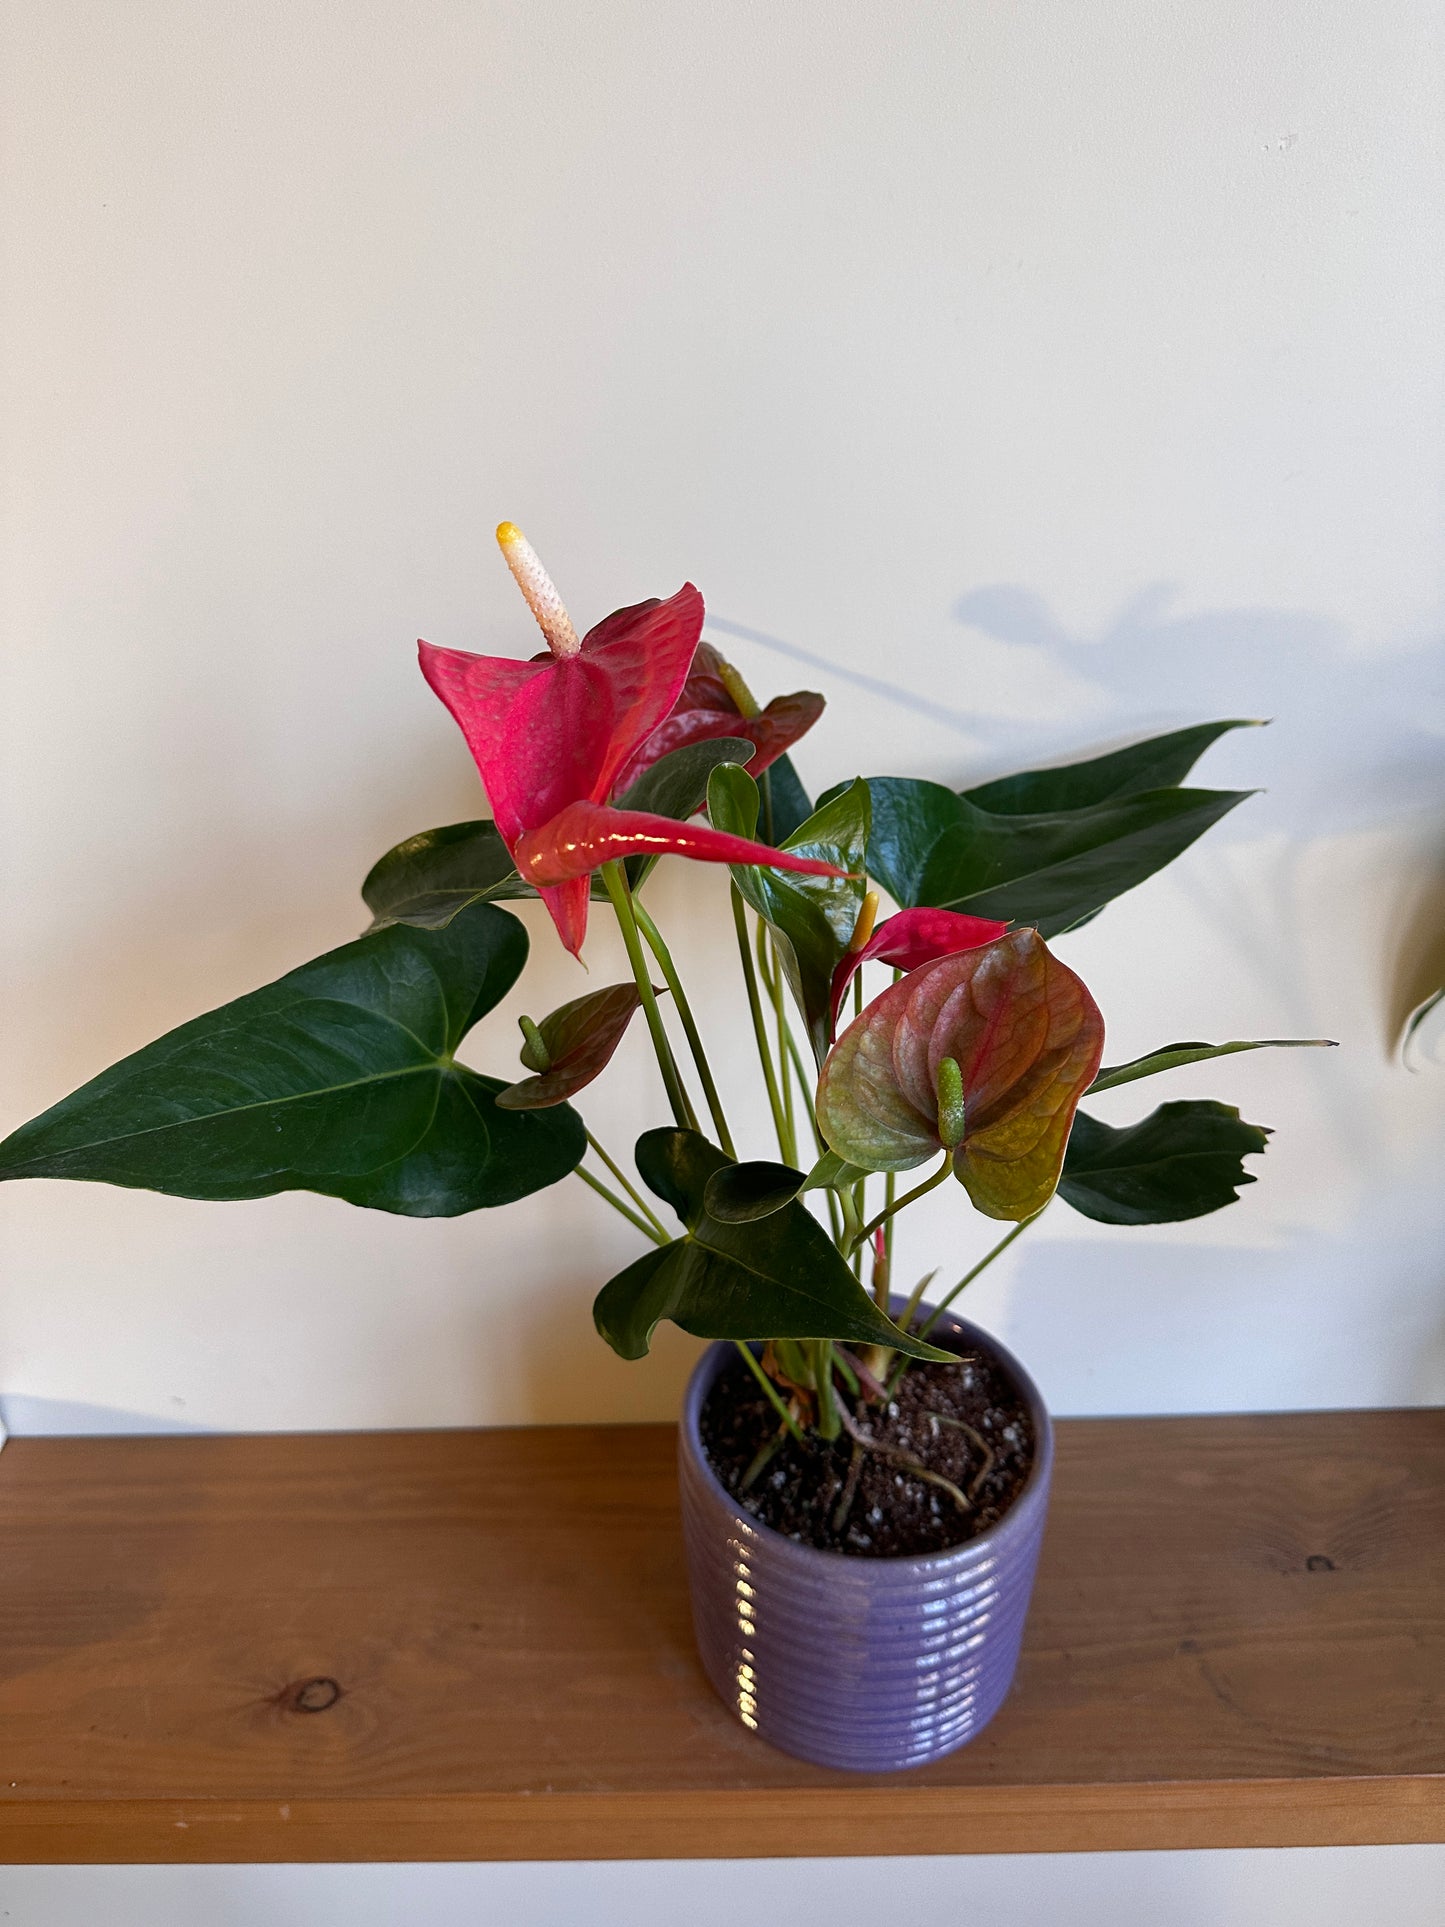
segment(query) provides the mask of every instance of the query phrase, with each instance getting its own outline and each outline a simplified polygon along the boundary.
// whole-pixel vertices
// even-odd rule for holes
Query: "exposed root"
[[[996,1455],[993,1449],[983,1437],[972,1425],[958,1418],[930,1411],[927,1415],[935,1428],[941,1424],[963,1432],[981,1455],[983,1460],[982,1468],[969,1483],[968,1497],[971,1502],[975,1501],[980,1490],[996,1462]]]
[[[973,1511],[973,1500],[952,1481],[941,1474],[932,1471],[907,1454],[867,1435],[839,1399],[837,1406],[841,1422],[857,1446],[905,1469],[921,1481],[938,1487],[949,1495],[960,1510]]]
[[[861,1475],[865,1448],[855,1436],[848,1472],[843,1492],[832,1519],[832,1528],[835,1533],[841,1533],[845,1525],[855,1497]]]

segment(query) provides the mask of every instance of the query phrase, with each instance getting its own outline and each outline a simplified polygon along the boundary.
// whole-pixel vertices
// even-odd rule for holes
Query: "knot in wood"
[[[282,1692],[282,1704],[287,1710],[311,1714],[324,1712],[334,1705],[342,1695],[342,1690],[337,1681],[329,1676],[318,1676],[292,1683]]]
[[[1325,1554],[1315,1554],[1308,1556],[1306,1562],[1307,1571],[1313,1573],[1335,1571],[1336,1567],[1332,1559]]]

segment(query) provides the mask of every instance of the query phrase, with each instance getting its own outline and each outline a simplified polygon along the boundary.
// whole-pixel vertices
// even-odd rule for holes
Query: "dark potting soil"
[[[762,1523],[804,1545],[866,1557],[920,1556],[963,1544],[994,1526],[1018,1496],[1032,1466],[1035,1440],[1027,1411],[1011,1382],[985,1354],[963,1350],[957,1367],[912,1363],[887,1407],[854,1400],[839,1386],[839,1397],[854,1409],[858,1430],[880,1449],[861,1448],[846,1434],[832,1443],[810,1436],[801,1444],[787,1437],[746,1489],[743,1482],[759,1456],[779,1435],[778,1415],[741,1359],[734,1359],[716,1378],[700,1415],[701,1440],[714,1471],[738,1504]],[[901,1461],[910,1460],[951,1483],[969,1503],[964,1509],[947,1489],[920,1477]]]

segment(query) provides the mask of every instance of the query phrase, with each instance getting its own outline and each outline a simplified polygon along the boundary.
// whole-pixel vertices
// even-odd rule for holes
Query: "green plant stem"
[[[580,1166],[574,1167],[575,1175],[606,1201],[635,1227],[659,1245],[666,1245],[673,1241],[659,1224],[650,1223],[635,1211],[597,1177]]]
[[[971,1268],[934,1308],[918,1334],[920,1338],[926,1338],[939,1318],[959,1294],[1017,1239],[1042,1214],[1042,1210],[1016,1224],[977,1264]]]
[[[666,1091],[678,1127],[696,1131],[697,1121],[681,1078],[663,1022],[647,966],[625,871],[621,862],[614,858],[601,866],[601,874],[616,914],[641,1001]]]
[[[896,1322],[901,1330],[910,1331],[926,1290],[937,1275],[937,1267],[920,1279],[907,1300],[904,1311]]]
[[[854,1187],[842,1187],[834,1194],[837,1198],[843,1222],[843,1229],[847,1250],[852,1251],[858,1243],[861,1231],[861,1220],[858,1214]]]
[[[787,1055],[804,1101],[805,1111],[819,1157],[825,1151],[826,1145],[818,1128],[812,1088],[790,1025],[786,1033]]]
[[[786,1032],[786,1063],[797,1081],[816,1154],[820,1159],[828,1148],[818,1125],[812,1087],[795,1038],[790,1025]],[[830,1188],[825,1188],[824,1193],[833,1240],[841,1251],[844,1247],[845,1228],[842,1221],[837,1193]]]
[[[860,966],[852,979],[852,1002],[855,1021],[861,1015],[864,1007],[864,982],[865,968]],[[863,1247],[870,1232],[863,1231],[847,1255],[860,1282],[863,1282],[864,1253]],[[861,1222],[866,1214],[866,1178],[854,1187],[853,1196],[857,1221]],[[885,1316],[887,1311],[885,1289],[885,1301],[882,1306]]]
[[[856,1370],[840,1346],[835,1343],[831,1347],[833,1364],[843,1377],[853,1395],[857,1397],[860,1392],[860,1383]]]
[[[845,1233],[836,1194],[825,1188],[824,1193],[828,1209],[830,1230],[835,1246],[841,1250]]]
[[[587,1143],[609,1171],[617,1180],[638,1209],[650,1222],[655,1231],[670,1241],[670,1235],[647,1201],[629,1179],[624,1169],[608,1153],[589,1129],[586,1133]]]
[[[766,951],[767,943],[763,922],[759,920],[756,934],[760,968],[772,1002],[777,1043],[777,1053],[786,1137],[786,1146],[783,1151],[784,1162],[796,1167],[798,1161],[796,1123],[793,1096],[793,1084],[789,1069],[787,1047],[790,1031],[787,1018],[784,981],[775,950],[769,967]]]
[[[948,1153],[937,1171],[922,1183],[888,1205],[862,1228],[854,1242],[854,1249],[861,1248],[877,1229],[884,1224],[895,1214],[942,1183],[952,1174],[952,1154]]]
[[[891,1287],[894,1225],[894,1214],[897,1208],[896,1199],[896,1173],[890,1170],[885,1177],[884,1249],[881,1279],[875,1290],[875,1301],[884,1315],[888,1315]]]
[[[731,893],[734,920],[755,1040],[764,1077],[781,1155],[786,1160],[786,1121],[771,1054],[748,933],[744,900],[734,883]]]
[[[786,1061],[795,1077],[817,1153],[821,1157],[827,1148],[818,1125],[814,1097],[817,1072],[810,1074],[805,1066],[791,1024],[787,1023],[783,1032]],[[775,967],[762,958],[761,974],[764,987],[770,999],[779,994],[775,984]]]
[[[818,1429],[820,1437],[830,1442],[840,1436],[842,1428],[832,1379],[833,1361],[833,1341],[824,1339],[810,1343],[813,1366],[813,1373],[818,1402]]]
[[[720,1144],[727,1156],[735,1160],[737,1154],[700,1034],[668,946],[641,902],[633,898],[632,908],[641,932],[660,967],[682,1024]]]
[[[754,1375],[790,1433],[798,1442],[802,1443],[802,1434],[792,1414],[749,1347],[741,1341],[734,1340],[736,1348]]]

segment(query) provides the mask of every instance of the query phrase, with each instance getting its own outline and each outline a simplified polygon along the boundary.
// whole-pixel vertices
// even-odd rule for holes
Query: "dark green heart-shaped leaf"
[[[816,1220],[797,1202],[752,1223],[726,1223],[710,1217],[704,1201],[708,1181],[728,1160],[696,1132],[661,1128],[644,1134],[637,1143],[637,1166],[650,1188],[674,1208],[687,1228],[687,1235],[646,1255],[608,1282],[594,1304],[597,1330],[622,1357],[644,1356],[656,1325],[665,1317],[697,1336],[745,1341],[790,1338],[883,1344],[917,1357],[946,1363],[950,1355],[902,1333],[879,1312]]]
[[[523,1065],[537,1073],[502,1090],[496,1101],[504,1111],[544,1108],[559,1104],[590,1084],[608,1064],[642,1000],[635,982],[628,981],[589,992],[554,1011],[536,1026],[541,1052],[536,1051],[530,1036],[521,1053]]]
[[[824,1153],[806,1175],[782,1163],[763,1161],[725,1166],[716,1171],[706,1186],[704,1202],[710,1215],[724,1221],[743,1222],[770,1215],[794,1198],[814,1189],[849,1189],[869,1176],[869,1171],[851,1164],[830,1151]]]
[[[1184,728],[1078,763],[1020,773],[963,791],[964,796],[978,807],[995,814],[1033,814],[1079,810],[1119,797],[1180,784],[1204,750],[1226,733],[1237,728],[1261,726],[1250,719],[1233,719]]]
[[[1033,814],[994,814],[938,784],[903,778],[871,779],[873,818],[868,860],[873,874],[903,907],[925,905],[1034,925],[1046,938],[1071,928],[1167,864],[1250,793],[1167,788],[1117,797],[1083,809]]]
[[[1269,1048],[1336,1048],[1333,1040],[1271,1039],[1267,1040],[1233,1041],[1217,1045],[1198,1042],[1175,1043],[1119,1065],[1102,1067],[1085,1096],[1181,1066],[1229,1055]]]
[[[582,1121],[567,1107],[534,1114],[501,1112],[494,1101],[503,1084],[457,1065],[453,1054],[475,1022],[507,994],[526,961],[528,937],[514,916],[478,903],[436,933],[396,925],[334,950],[277,981],[180,1027],[110,1068],[0,1144],[0,1176],[88,1179],[203,1199],[245,1199],[300,1188],[409,1216],[448,1216],[517,1199],[563,1178],[586,1149]]]
[[[724,1164],[714,1171],[705,1188],[704,1203],[708,1215],[722,1222],[743,1223],[769,1216],[797,1197],[807,1182],[805,1174],[785,1164],[767,1160],[735,1164]]]
[[[416,834],[395,846],[375,864],[362,885],[362,896],[373,917],[373,930],[400,922],[421,928],[443,929],[461,909],[472,903],[536,896],[533,887],[522,881],[493,821],[478,820],[443,826]]]
[[[772,929],[785,978],[802,1014],[815,1057],[820,1064],[832,1041],[831,988],[834,972],[855,929],[864,894],[870,814],[868,787],[861,779],[835,793],[780,845],[786,850],[830,863],[850,874],[837,877],[804,876],[747,865],[731,866],[739,892]],[[754,836],[758,810],[757,785],[734,765],[715,770],[709,786],[709,815],[715,827],[740,835]]]
[[[1256,1181],[1240,1162],[1244,1156],[1264,1152],[1270,1130],[1242,1121],[1237,1109],[1209,1099],[1167,1103],[1137,1124],[1117,1130],[1080,1111],[1076,1116],[1058,1188],[1060,1196],[1085,1216],[1110,1224],[1148,1224],[1182,1221],[1205,1215],[1237,1200],[1238,1187]]]

